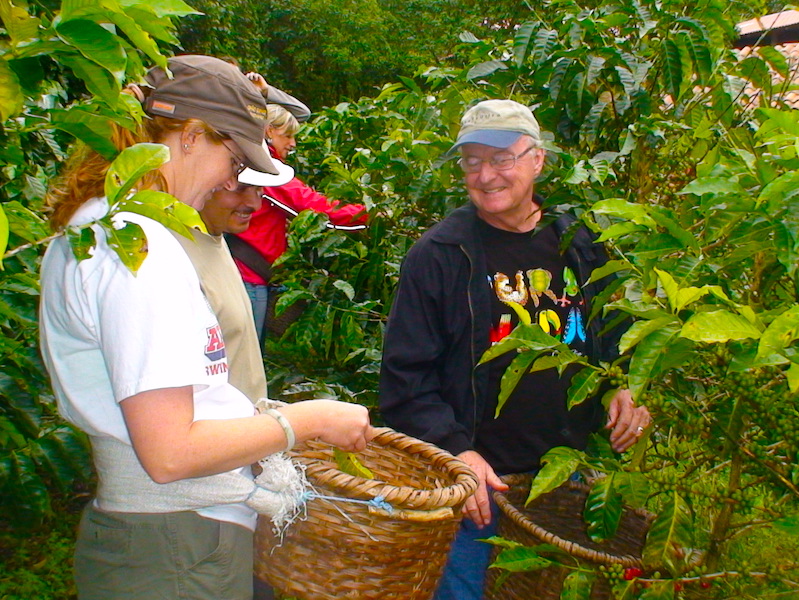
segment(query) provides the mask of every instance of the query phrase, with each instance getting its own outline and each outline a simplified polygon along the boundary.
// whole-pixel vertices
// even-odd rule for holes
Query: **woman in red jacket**
[[[252,215],[249,228],[237,236],[249,244],[270,265],[286,250],[287,244],[286,236],[288,220],[304,209],[327,214],[333,227],[344,229],[361,229],[365,227],[367,217],[366,208],[359,204],[344,205],[337,201],[329,199],[295,177],[289,182],[281,186],[264,188],[265,197],[262,207]],[[284,161],[296,146],[295,136],[300,126],[296,118],[282,106],[269,104],[266,130],[267,140],[272,156]],[[263,346],[269,289],[269,282],[262,269],[249,267],[231,245],[232,250],[252,303],[256,327]]]

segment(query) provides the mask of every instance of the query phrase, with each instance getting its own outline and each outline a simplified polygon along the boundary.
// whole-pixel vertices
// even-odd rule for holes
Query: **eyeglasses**
[[[534,145],[529,147],[518,155],[513,155],[509,153],[498,153],[488,159],[486,159],[476,156],[471,156],[461,157],[458,162],[465,173],[476,173],[480,171],[484,162],[486,162],[493,168],[500,171],[509,170],[513,168],[518,160],[539,146]]]
[[[226,144],[224,140],[222,140],[222,143],[230,153],[231,155],[233,169],[236,176],[240,175],[247,167],[246,163]]]

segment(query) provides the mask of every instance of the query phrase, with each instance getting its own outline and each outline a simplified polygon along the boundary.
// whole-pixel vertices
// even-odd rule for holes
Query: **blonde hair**
[[[266,127],[270,126],[288,136],[295,136],[300,128],[299,122],[289,111],[282,106],[274,104],[267,104],[267,114]]]
[[[79,207],[89,199],[103,196],[106,174],[111,162],[89,146],[79,141],[75,149],[67,161],[63,171],[56,181],[50,186],[46,198],[46,204],[51,208],[50,225],[55,232],[63,230]],[[196,119],[179,120],[158,116],[153,116],[144,119],[135,130],[130,130],[112,122],[112,143],[119,152],[137,143],[162,141],[168,133],[182,130],[188,126],[197,126],[206,131],[210,140],[216,143],[222,143],[223,138],[203,121]],[[142,179],[139,186],[168,192],[168,185],[159,169],[146,174]],[[122,92],[129,93],[143,102],[142,87],[130,86]]]

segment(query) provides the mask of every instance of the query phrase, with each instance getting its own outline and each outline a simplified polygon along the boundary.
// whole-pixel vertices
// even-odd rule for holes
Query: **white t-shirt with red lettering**
[[[194,386],[194,420],[238,418],[254,414],[253,403],[227,381],[228,362],[219,324],[203,294],[194,267],[175,237],[162,225],[138,214],[122,213],[114,218],[119,223],[137,223],[145,232],[148,255],[135,275],[123,264],[99,227],[93,226],[97,242],[91,258],[78,262],[64,235],[52,241],[42,262],[40,320],[42,354],[51,377],[61,415],[91,436],[110,436],[130,445],[130,439],[119,403],[138,393],[163,388]],[[227,505],[197,512],[219,520],[236,522],[251,528],[254,522],[254,513],[242,505]],[[85,202],[72,220],[72,224],[85,224],[101,217],[109,210],[105,198]]]

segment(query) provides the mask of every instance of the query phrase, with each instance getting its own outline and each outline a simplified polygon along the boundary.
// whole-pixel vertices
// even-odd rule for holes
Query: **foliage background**
[[[672,303],[668,290],[720,285],[736,307],[747,307],[761,320],[758,334],[796,303],[796,237],[792,185],[767,188],[769,183],[796,170],[797,117],[780,106],[780,90],[771,86],[768,68],[787,70],[778,53],[764,49],[742,64],[729,50],[733,23],[767,11],[766,6],[704,0],[693,5],[632,0],[552,1],[529,6],[516,3],[394,2],[196,3],[208,16],[193,16],[173,2],[121,5],[64,2],[59,19],[55,3],[12,4],[2,0],[0,14],[6,27],[0,52],[2,131],[0,205],[8,221],[9,241],[0,276],[0,516],[4,531],[40,528],[63,509],[62,498],[82,497],[91,479],[85,439],[58,419],[36,347],[37,267],[46,230],[42,199],[74,136],[107,150],[107,119],[134,120],[136,114],[117,102],[119,86],[179,47],[170,25],[177,17],[184,50],[230,55],[311,104],[317,115],[302,131],[295,165],[302,177],[333,198],[367,204],[373,217],[370,229],[357,235],[326,231],[321,217],[305,214],[292,222],[289,249],[278,267],[287,289],[280,302],[307,301],[303,315],[281,340],[270,339],[267,365],[272,395],[294,400],[324,394],[374,405],[383,327],[403,256],[415,238],[465,198],[454,163],[443,160],[465,106],[485,97],[511,97],[533,105],[549,140],[549,165],[541,187],[552,203],[572,206],[603,232],[624,265],[618,291],[640,323],[637,340],[629,339],[627,357],[643,347],[631,384],[645,394],[658,422],[648,449],[620,465],[654,475],[648,506],[659,511],[678,495],[692,505],[691,540],[665,538],[659,548],[714,548],[716,567],[725,574],[710,591],[722,597],[755,597],[794,589],[797,548],[779,537],[784,529],[753,529],[796,514],[796,396],[786,374],[794,338],[774,350],[782,357],[775,364],[753,365],[750,338],[703,339],[689,345],[680,336],[643,343],[658,317],[683,324],[696,315],[731,306],[705,290],[696,305]],[[69,27],[98,34],[93,24],[108,23],[111,10],[116,33],[103,54]],[[695,576],[672,559],[673,568],[647,598],[674,598],[673,582]],[[764,111],[742,91],[748,82],[775,111]],[[14,582],[0,577],[0,597],[20,593]],[[653,358],[671,343],[672,362]],[[777,549],[753,558],[752,547]],[[731,507],[720,522],[717,506]],[[122,17],[135,15],[138,30]]]

